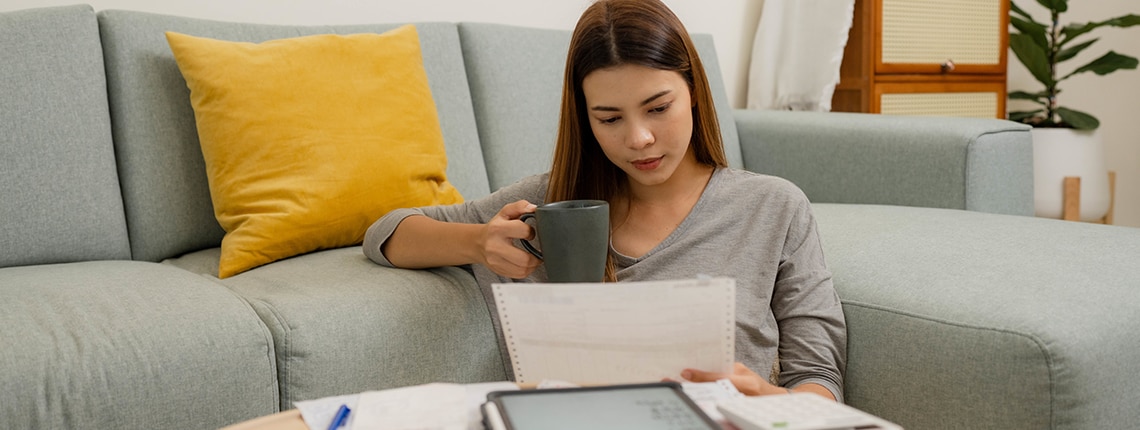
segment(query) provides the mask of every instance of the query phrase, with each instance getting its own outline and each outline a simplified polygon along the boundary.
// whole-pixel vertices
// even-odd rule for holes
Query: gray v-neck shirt
[[[642,256],[634,258],[609,250],[616,257],[618,281],[634,281],[684,279],[704,275],[736,279],[736,359],[763,376],[772,370],[772,381],[789,388],[811,381],[826,387],[841,401],[846,355],[846,326],[840,303],[827,268],[815,222],[808,199],[795,185],[781,178],[728,168],[717,168],[697,203],[679,226],[660,244]],[[377,264],[393,266],[379,249],[402,220],[411,215],[424,215],[440,221],[463,223],[487,223],[504,205],[520,200],[543,205],[548,183],[548,174],[529,176],[484,198],[455,205],[394,210],[370,226],[364,241],[364,253]],[[519,282],[543,282],[547,279],[542,266],[524,280],[500,277],[481,264],[470,267],[490,308],[504,358],[507,354],[490,288],[492,283]]]

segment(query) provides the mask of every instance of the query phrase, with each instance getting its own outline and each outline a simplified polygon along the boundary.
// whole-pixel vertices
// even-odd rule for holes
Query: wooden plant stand
[[[1080,177],[1065,177],[1063,184],[1063,197],[1062,220],[1080,221]],[[1090,222],[1111,225],[1113,222],[1113,216],[1115,201],[1115,193],[1116,171],[1108,171],[1109,187],[1109,194],[1110,200],[1108,210],[1106,214],[1103,218]]]

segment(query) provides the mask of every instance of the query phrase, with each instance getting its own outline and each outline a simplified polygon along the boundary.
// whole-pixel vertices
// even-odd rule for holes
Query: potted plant
[[[1010,100],[1026,100],[1038,105],[1032,110],[1009,112],[1009,119],[1033,126],[1035,187],[1035,203],[1038,216],[1060,218],[1062,209],[1062,186],[1065,176],[1081,177],[1080,218],[1086,221],[1100,219],[1108,211],[1110,196],[1102,144],[1096,130],[1101,123],[1090,114],[1061,105],[1058,96],[1061,92],[1058,84],[1077,75],[1089,72],[1102,76],[1123,69],[1136,69],[1138,62],[1136,58],[1111,51],[1063,75],[1058,65],[1076,57],[1100,39],[1089,39],[1089,33],[1101,27],[1109,26],[1122,28],[1140,25],[1140,16],[1130,14],[1102,21],[1063,25],[1059,16],[1068,10],[1068,0],[1035,0],[1050,12],[1049,23],[1039,22],[1011,1],[1010,21],[1014,29],[1009,36],[1010,47],[1018,59],[1045,89],[1037,92],[1015,91],[1009,94]]]

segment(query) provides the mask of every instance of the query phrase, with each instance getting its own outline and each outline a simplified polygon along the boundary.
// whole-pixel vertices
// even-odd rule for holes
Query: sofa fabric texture
[[[1133,328],[1140,327],[1137,298],[1140,265],[1125,263],[1113,256],[1140,256],[1140,229],[950,210],[862,205],[815,204],[828,261],[849,322],[848,400],[878,414],[891,415],[905,428],[926,428],[933,422],[944,428],[972,428],[980,422],[995,428],[1108,428],[1132,426],[1121,418],[1134,417],[1140,396],[1131,383],[1119,383],[1120,376],[1134,371],[1140,351]],[[945,276],[948,271],[960,272],[960,276]]]
[[[0,227],[4,250],[0,252],[0,267],[80,261],[131,258],[126,225],[111,139],[102,54],[94,12],[84,5],[30,10],[0,14],[0,104]]]
[[[92,261],[64,264],[15,267],[0,269],[0,345],[0,391],[0,429],[108,428],[214,428],[278,410],[278,393],[272,337],[249,303],[226,288],[194,274],[169,266],[133,261]]]
[[[883,115],[833,114],[823,123],[810,113],[794,112],[739,111],[735,122],[743,140],[751,144],[742,146],[744,163],[750,169],[788,178],[801,187],[813,202],[882,204],[944,208],[1033,216],[1032,144],[1024,136],[1029,126],[1001,120],[968,120],[960,118],[941,118],[935,123],[917,121],[913,118]]]
[[[488,311],[474,278],[460,268],[442,268],[422,271],[392,270],[370,263],[358,246],[305,255],[281,261],[225,279],[225,284],[247,300],[266,323],[274,339],[282,410],[292,408],[295,401],[438,381],[466,383],[507,379]],[[207,277],[216,272],[219,253],[217,247],[164,262]]]
[[[216,428],[294,407],[296,401],[432,382],[483,382],[507,378],[488,307],[467,267],[404,271],[372,264],[357,246],[318,251],[277,261],[222,280],[217,277],[222,230],[215,218],[189,92],[163,35],[169,31],[223,40],[255,42],[317,34],[382,33],[407,23],[341,26],[289,26],[225,22],[80,6],[0,12],[0,200],[0,417],[0,428]],[[912,429],[1058,429],[1131,428],[1140,420],[1140,393],[1130,379],[1140,355],[1134,333],[1140,330],[1140,233],[1135,229],[1032,218],[1032,208],[1032,144],[1027,126],[994,120],[731,110],[710,36],[694,35],[713,90],[730,165],[791,180],[811,198],[825,254],[847,318],[849,343],[844,397],[850,404]],[[568,32],[476,23],[415,23],[448,159],[447,177],[466,199],[476,199],[527,174],[545,171],[553,145]]]

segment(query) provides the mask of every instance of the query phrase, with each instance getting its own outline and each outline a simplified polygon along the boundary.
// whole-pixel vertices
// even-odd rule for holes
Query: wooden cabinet
[[[832,111],[912,115],[1005,118],[1009,0],[856,0],[854,17],[840,72],[841,79],[835,90],[832,102]]]

